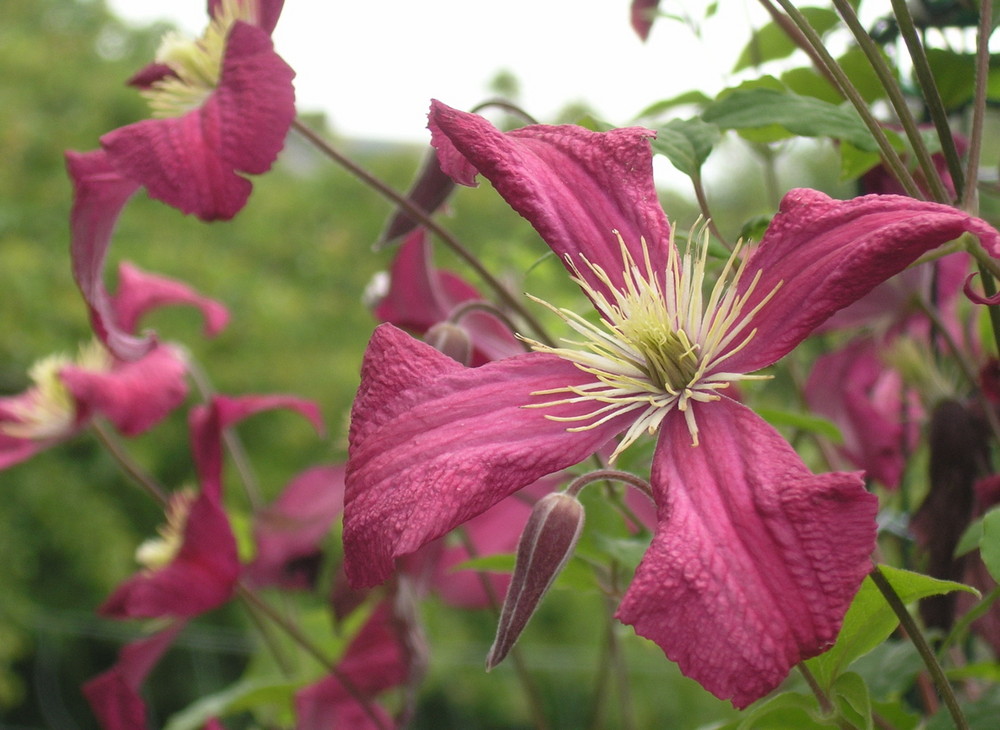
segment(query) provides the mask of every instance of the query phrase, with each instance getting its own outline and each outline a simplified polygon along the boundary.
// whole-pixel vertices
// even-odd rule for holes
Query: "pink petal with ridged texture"
[[[295,97],[292,83],[295,73],[274,50],[269,36],[258,28],[238,21],[232,28],[229,35],[218,88],[203,108],[203,115],[217,113],[219,137],[211,141],[217,145],[220,156],[237,170],[252,174],[261,174],[268,171],[284,145],[288,130],[295,116]]]
[[[101,614],[115,618],[192,617],[221,606],[231,597],[240,572],[236,541],[225,513],[213,496],[202,493],[191,505],[185,526],[180,550],[170,563],[156,570],[144,570],[122,583],[99,609]]]
[[[129,332],[136,332],[139,319],[150,311],[167,305],[189,305],[199,309],[204,319],[204,332],[206,336],[215,336],[225,327],[229,319],[228,310],[219,302],[199,294],[189,286],[179,281],[146,272],[125,261],[119,264],[117,292],[112,296],[112,305],[122,328]]]
[[[206,221],[232,218],[245,204],[252,189],[251,182],[234,171],[258,174],[269,169],[281,148],[294,114],[294,93],[291,84],[294,73],[274,51],[269,37],[262,29],[238,22],[229,33],[219,86],[200,107],[178,117],[141,121],[112,131],[101,138],[101,144],[115,168],[124,176],[145,186],[150,196]]]
[[[139,361],[118,363],[109,371],[95,371],[68,365],[60,370],[60,378],[75,399],[80,415],[87,416],[96,413],[103,415],[124,435],[133,436],[146,431],[161,421],[185,401],[188,391],[186,379],[187,365],[170,347],[159,345]]]
[[[117,663],[109,670],[91,679],[83,685],[82,690],[104,730],[143,730],[148,727],[146,705],[139,693],[139,689],[153,668],[187,623],[183,621],[175,621],[170,627],[148,637],[128,644],[121,650]]]
[[[825,651],[835,641],[843,616],[871,565],[870,554],[875,544],[877,499],[865,491],[857,473],[812,474],[782,437],[750,410],[726,398],[696,405],[698,425],[703,435],[701,445],[693,448],[684,417],[676,411],[663,420],[651,477],[658,505],[658,528],[616,615],[659,646],[683,671],[715,695],[742,708],[776,688],[795,663]]]
[[[977,236],[990,254],[1000,256],[1000,233],[985,222],[949,206],[892,195],[871,195],[845,201],[835,200],[815,190],[797,189],[789,192],[751,259],[738,289],[745,292],[758,271],[761,275],[747,303],[748,311],[781,284],[768,302],[752,320],[758,332],[748,345],[725,362],[724,369],[734,372],[751,372],[778,361],[833,313],[854,302],[916,260],[920,255],[968,232]]]
[[[441,153],[441,167],[463,185],[473,183],[466,168],[455,168],[453,150],[459,151],[478,172],[490,181],[508,204],[529,221],[562,261],[569,255],[587,281],[599,292],[608,290],[580,260],[580,254],[603,269],[617,286],[622,284],[623,261],[620,244],[613,231],[619,231],[633,258],[642,265],[643,257],[641,238],[647,243],[654,272],[665,272],[671,231],[657,196],[652,173],[651,130],[635,127],[600,133],[571,125],[533,125],[503,134],[481,116],[458,111],[434,100],[429,117],[433,144]]]
[[[353,587],[371,586],[386,579],[392,571],[394,558],[410,553],[541,477],[582,461],[630,424],[628,415],[620,416],[600,426],[572,433],[566,429],[579,424],[551,421],[546,415],[565,417],[593,412],[594,403],[528,408],[523,406],[558,400],[566,394],[536,395],[532,392],[592,382],[592,377],[554,355],[531,353],[468,369],[388,324],[374,332],[362,366],[361,386],[353,408],[345,499],[344,535],[346,572]]]
[[[297,572],[296,567],[316,557],[335,520],[343,512],[344,469],[343,465],[325,465],[308,469],[297,476],[287,485],[278,499],[255,516],[253,534],[256,547],[254,559],[247,569],[247,576],[257,586],[277,585],[287,588],[311,588],[310,575]]]
[[[322,434],[324,430],[323,420],[317,405],[311,401],[287,395],[251,395],[238,397],[214,396],[210,403],[193,408],[189,416],[193,456],[202,490],[217,499],[221,497],[222,481],[222,442],[223,432],[243,419],[266,410],[279,409],[288,409],[296,411],[309,420],[315,429]]]
[[[73,275],[88,307],[93,328],[98,338],[118,357],[125,360],[135,360],[146,354],[156,343],[150,336],[138,338],[119,324],[103,281],[104,265],[111,237],[121,212],[127,201],[139,188],[139,184],[120,176],[101,149],[86,153],[66,152],[67,169],[74,188],[74,199],[71,214],[71,255]]]

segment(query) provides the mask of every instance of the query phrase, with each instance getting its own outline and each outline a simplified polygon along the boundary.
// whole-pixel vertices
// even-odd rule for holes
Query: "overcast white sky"
[[[575,0],[385,0],[374,2],[329,2],[318,0],[287,0],[273,38],[278,51],[297,72],[296,88],[300,111],[325,109],[336,132],[353,136],[426,142],[426,113],[431,97],[460,108],[468,108],[487,98],[489,83],[501,69],[512,72],[520,82],[524,108],[544,122],[569,102],[585,101],[610,123],[625,124],[648,103],[700,86],[710,93],[723,87],[724,77],[749,33],[746,13],[760,9],[756,3],[722,2],[726,17],[715,17],[705,34],[713,42],[710,49],[679,23],[659,19],[647,44],[642,44],[629,25],[629,0],[601,0],[585,3]],[[122,17],[138,25],[165,18],[195,37],[205,28],[206,0],[108,0],[111,7]],[[689,7],[703,7],[703,0],[690,0]],[[663,6],[675,9],[683,4],[670,1]]]

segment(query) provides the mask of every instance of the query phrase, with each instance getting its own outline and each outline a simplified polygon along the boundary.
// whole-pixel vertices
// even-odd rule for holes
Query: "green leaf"
[[[961,536],[953,552],[953,557],[957,558],[979,548],[983,533],[982,518],[978,518],[970,523]]]
[[[737,726],[737,730],[787,730],[787,728],[799,728],[803,730],[830,727],[829,723],[820,723],[814,715],[819,710],[815,697],[793,692],[785,692],[754,705],[747,709],[742,720]]]
[[[881,162],[880,154],[876,152],[861,150],[849,143],[843,142],[839,145],[840,161],[840,180],[852,180],[858,178]]]
[[[982,535],[979,545],[982,560],[993,579],[1000,582],[1000,507],[995,507],[984,515],[982,519]]]
[[[737,72],[745,68],[752,67],[768,61],[784,58],[792,54],[798,48],[786,32],[774,22],[770,22],[755,32],[737,60],[732,72]],[[825,8],[806,7],[800,9],[814,29],[821,35],[835,26],[838,22],[837,13]]]
[[[218,692],[201,698],[185,709],[171,717],[163,730],[200,730],[209,719],[265,706],[277,708],[280,714],[291,720],[292,716],[294,693],[304,684],[299,681],[280,681],[266,682],[251,680],[241,680]]]
[[[770,127],[777,127],[790,135],[813,137],[823,136],[846,141],[863,150],[874,151],[878,149],[869,131],[853,108],[834,105],[816,98],[795,94],[788,91],[768,88],[740,88],[710,104],[701,117],[704,121],[714,123],[724,129],[753,130],[766,130]]]
[[[690,177],[694,177],[698,175],[703,164],[721,137],[721,132],[716,125],[706,123],[696,117],[688,120],[674,119],[657,129],[657,136],[652,142],[653,151],[666,156],[677,169]]]
[[[829,651],[805,662],[824,688],[830,688],[835,679],[856,659],[866,654],[884,641],[895,629],[898,624],[898,619],[870,578],[866,577],[846,615],[836,643]],[[927,596],[938,595],[960,590],[979,595],[974,588],[955,582],[935,579],[928,576],[887,566],[880,566],[882,573],[904,603],[908,604]]]
[[[837,678],[832,689],[832,697],[843,718],[847,720],[853,727],[863,730],[872,730],[873,726],[871,702],[867,686],[862,677],[853,672],[846,672]]]
[[[770,424],[777,427],[783,426],[818,435],[836,444],[843,444],[843,437],[838,427],[830,421],[821,417],[800,412],[763,408],[759,408],[755,411]]]
[[[686,106],[693,105],[701,107],[711,102],[711,97],[700,91],[695,90],[685,92],[677,96],[656,102],[642,110],[637,116],[637,119],[641,119],[658,116],[671,109],[681,106]]]

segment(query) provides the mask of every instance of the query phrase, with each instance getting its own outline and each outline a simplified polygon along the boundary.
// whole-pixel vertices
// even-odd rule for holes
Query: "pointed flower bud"
[[[486,660],[487,671],[499,664],[511,649],[544,595],[573,552],[584,523],[584,508],[576,498],[560,491],[546,495],[536,503],[519,542],[514,573],[502,609],[496,637]]]

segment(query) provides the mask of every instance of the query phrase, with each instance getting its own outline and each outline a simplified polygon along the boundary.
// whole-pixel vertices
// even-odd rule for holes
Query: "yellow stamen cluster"
[[[581,260],[603,287],[600,291],[589,283],[572,260],[568,260],[576,282],[596,305],[602,320],[597,325],[569,310],[556,308],[539,299],[586,339],[581,342],[563,341],[573,348],[551,347],[528,340],[534,350],[558,355],[594,377],[594,382],[532,393],[536,395],[570,394],[566,397],[527,407],[543,407],[592,401],[598,406],[589,413],[573,417],[545,416],[551,420],[589,423],[567,429],[574,432],[593,428],[629,412],[636,416],[612,455],[612,461],[644,432],[655,433],[666,414],[675,408],[683,413],[694,447],[700,442],[692,403],[719,399],[718,392],[735,381],[768,377],[721,371],[723,362],[745,347],[757,332],[749,326],[755,313],[772,297],[774,290],[751,310],[743,312],[759,280],[759,273],[740,296],[736,287],[745,270],[746,259],[740,259],[739,245],[725,264],[706,300],[703,292],[709,241],[708,231],[702,229],[699,244],[691,245],[700,236],[693,232],[682,257],[671,239],[666,272],[662,280],[653,269],[645,240],[641,241],[644,260],[637,265],[618,231],[612,231],[619,241],[623,262],[623,283],[617,287],[603,269],[581,256]]]
[[[191,506],[195,498],[195,492],[190,489],[182,489],[172,494],[166,510],[167,523],[158,528],[159,537],[147,539],[136,550],[136,561],[152,572],[168,565],[173,561],[182,546],[184,534]]]
[[[100,372],[110,369],[112,362],[107,351],[97,340],[81,347],[75,361],[67,355],[59,354],[49,356],[35,363],[27,373],[34,384],[19,403],[9,406],[8,410],[16,420],[0,424],[0,432],[15,438],[42,440],[61,437],[72,431],[77,411],[75,401],[60,377],[63,368],[74,365],[82,369]]]
[[[165,33],[155,58],[156,62],[168,66],[175,74],[154,82],[150,88],[142,92],[149,101],[153,116],[159,118],[180,116],[193,109],[200,107],[218,86],[228,33],[237,20],[258,25],[257,3],[250,0],[223,0],[217,13],[199,39],[186,38],[175,32]]]

